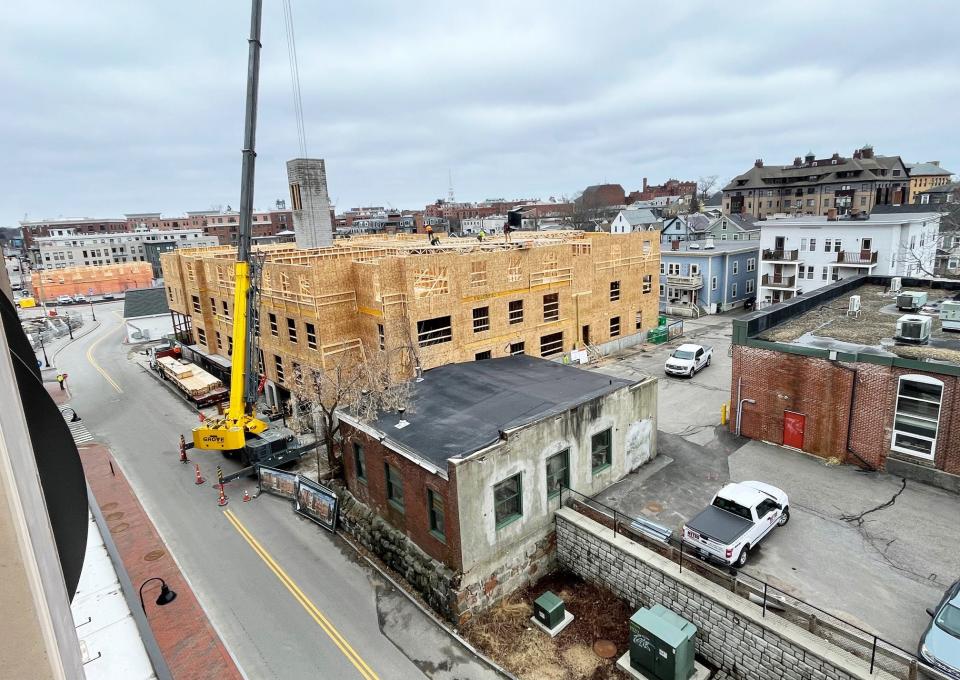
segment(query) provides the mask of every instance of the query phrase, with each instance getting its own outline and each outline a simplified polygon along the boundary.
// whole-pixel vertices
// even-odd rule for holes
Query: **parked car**
[[[69,295],[59,295],[57,298],[57,304],[73,304],[73,298]]]
[[[78,294],[74,296],[73,301],[76,303],[87,303],[88,299],[83,294]]]
[[[726,484],[714,497],[710,505],[682,527],[682,541],[691,546],[705,559],[712,559],[729,566],[744,567],[752,550],[777,526],[784,526],[790,518],[787,493],[771,485],[755,481]]]
[[[931,617],[931,621],[921,638],[918,649],[918,656],[933,667],[952,677],[960,678],[960,579],[948,588],[937,607],[925,610]]]
[[[116,299],[116,295],[110,293],[106,293],[101,296],[101,300],[107,301]]]
[[[664,369],[667,374],[692,377],[700,370],[710,365],[712,357],[712,347],[686,343],[676,348],[665,363]]]

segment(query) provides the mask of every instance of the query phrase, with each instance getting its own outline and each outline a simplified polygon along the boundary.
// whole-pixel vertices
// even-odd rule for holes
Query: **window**
[[[269,313],[268,317],[269,319],[271,335],[275,337],[279,337],[278,329],[277,316],[273,313]]]
[[[305,322],[305,327],[307,342],[309,348],[315,350],[317,349],[316,329],[314,324],[309,322]]]
[[[226,319],[230,319],[228,304],[226,300],[223,300],[222,303],[223,315]]]
[[[277,381],[280,383],[284,383],[284,371],[283,362],[282,358],[278,355],[274,355],[274,360],[277,377]]]
[[[364,449],[361,444],[354,442],[353,447],[355,470],[356,476],[359,481],[366,483],[367,478]]]
[[[649,294],[652,290],[652,275],[648,274],[644,274],[642,281],[642,292],[645,294]]]
[[[731,284],[731,297],[736,299],[737,295],[737,283],[735,282]]]
[[[668,275],[673,276],[680,276],[680,263],[668,263]]]
[[[899,381],[891,448],[906,453],[930,460],[934,458],[943,390],[943,383],[938,380],[920,375],[908,375],[900,377]]]
[[[524,322],[523,321],[523,300],[516,300],[508,302],[508,321],[510,325]]]
[[[228,339],[228,347],[227,352],[228,356],[232,356],[233,346],[233,341],[232,336],[228,336],[227,341]]]
[[[610,284],[610,301],[613,302],[620,300],[620,281],[612,281]]]
[[[510,343],[510,355],[520,355],[525,354],[525,342],[521,341],[522,342]]]
[[[832,239],[826,239],[825,241],[825,245],[824,252],[830,252],[832,248]]]
[[[642,330],[642,311],[637,311],[635,318],[635,326],[636,330]]]
[[[831,269],[831,280],[834,281],[838,281],[840,277],[839,276],[839,268],[835,267]]]
[[[737,275],[739,271],[739,261],[735,260],[734,260],[732,264],[732,273],[733,275]]]
[[[198,342],[203,345],[207,345],[206,335],[204,329],[200,328],[197,328],[197,332]]]
[[[297,344],[297,332],[296,323],[295,319],[291,318],[287,318],[287,324],[288,338],[291,344]]]
[[[418,345],[423,347],[452,341],[452,334],[450,322],[451,316],[446,316],[417,321]]]
[[[569,487],[569,448],[562,451],[547,458],[546,463],[546,475],[547,497],[550,498],[557,496],[561,490],[561,486],[565,487]]]
[[[821,280],[826,281],[828,278],[828,268],[824,265],[821,269]]]
[[[543,321],[546,322],[555,321],[559,320],[559,293],[551,293],[543,296]]]
[[[223,346],[221,333],[219,331],[215,331],[216,343],[218,349],[222,349]]]
[[[834,252],[840,252],[842,249],[842,245],[841,239],[836,239],[834,242]]]
[[[665,287],[662,283],[659,286],[659,297],[663,298],[665,294]]]
[[[810,239],[809,250],[813,253],[816,249],[816,241],[815,237]]]
[[[201,311],[200,300],[198,296],[191,296],[193,308],[196,313],[200,315]]]
[[[700,268],[699,264],[690,264],[689,271],[689,272],[691,276],[695,276],[700,274]]]
[[[489,316],[489,307],[483,307],[475,308],[472,310],[473,322],[473,329],[474,333],[486,331],[490,329]]]
[[[615,316],[610,319],[610,337],[618,337],[620,334],[620,316]]]
[[[665,274],[665,263],[661,261],[660,266],[660,274],[663,275]]]
[[[430,532],[441,541],[445,541],[445,514],[443,496],[431,489],[427,489],[427,496],[429,523]]]
[[[754,292],[754,279],[748,279],[746,282],[745,287],[745,291],[748,295],[749,294]]]
[[[378,345],[380,351],[385,351],[385,335],[384,328],[383,324],[377,323]]]
[[[541,336],[540,343],[540,353],[541,357],[547,357],[562,353],[563,349],[563,331],[560,332]]]
[[[591,459],[591,464],[592,472],[595,474],[605,469],[611,465],[611,430],[607,429],[592,436],[591,443],[592,454]]]
[[[867,199],[865,196],[861,196],[860,199],[860,206],[862,207],[867,205]]]
[[[756,270],[756,258],[748,258],[747,261],[747,272],[752,272]]]
[[[814,267],[812,266],[807,266],[806,269],[806,278],[811,281],[814,277]]]
[[[711,278],[711,290],[715,292],[718,288],[718,278],[719,277],[715,276]]]
[[[485,351],[479,352],[475,354],[475,360],[477,361],[484,360],[492,358],[492,350],[487,350]]]
[[[385,472],[387,491],[387,497],[389,502],[400,511],[404,511],[404,491],[402,478],[398,469],[388,463],[385,463]]]
[[[217,307],[215,298],[212,297],[208,300],[210,300],[210,310],[212,315],[215,316],[217,315]]]
[[[521,476],[519,473],[493,486],[495,506],[495,524],[498,529],[522,517],[522,495]]]
[[[806,203],[807,207],[813,207],[815,202],[814,199],[807,199]]]

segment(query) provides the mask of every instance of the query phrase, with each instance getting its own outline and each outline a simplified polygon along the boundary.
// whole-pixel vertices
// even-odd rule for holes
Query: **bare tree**
[[[918,276],[960,279],[960,267],[948,267],[951,259],[960,260],[960,204],[952,203],[930,205],[930,212],[939,212],[941,217],[938,231],[936,235],[913,240],[898,253],[896,261],[906,265],[907,275],[915,272]]]
[[[698,204],[698,208],[706,203],[717,184],[718,179],[718,175],[710,175],[708,176],[702,176],[698,179],[696,191],[694,198]],[[691,212],[699,211],[691,209]]]

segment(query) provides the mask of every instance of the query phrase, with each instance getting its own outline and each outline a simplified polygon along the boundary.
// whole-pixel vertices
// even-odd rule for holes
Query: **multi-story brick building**
[[[831,458],[873,469],[883,469],[960,491],[960,340],[944,331],[938,318],[933,317],[930,341],[921,343],[896,340],[898,317],[891,277],[866,276],[838,281],[824,288],[733,321],[733,366],[731,386],[731,430],[748,437],[773,442],[826,458]],[[932,304],[960,293],[960,283],[955,281],[903,278],[903,289],[926,291]]]
[[[876,205],[898,205],[907,203],[910,189],[908,169],[899,156],[876,156],[871,146],[866,146],[855,151],[851,158],[841,157],[838,152],[827,158],[818,159],[811,151],[803,158],[797,156],[791,166],[767,166],[759,158],[752,169],[734,178],[723,190],[723,213],[728,214],[745,214],[760,218],[785,213],[791,215],[826,215],[831,208],[842,214],[872,211]]]
[[[192,221],[202,222],[203,235],[217,238],[220,245],[237,245],[239,222],[239,211],[217,212],[209,213],[188,213]],[[281,232],[293,230],[293,219],[291,211],[283,210],[271,210],[273,211],[253,212],[252,217],[252,237],[257,238],[262,237],[275,236]]]
[[[644,176],[641,190],[634,191],[629,194],[626,199],[628,203],[632,203],[636,201],[647,201],[662,197],[676,197],[693,196],[697,190],[697,183],[694,181],[683,181],[671,178],[661,185],[648,185],[648,179]]]
[[[326,370],[344,360],[382,351],[396,370],[408,373],[449,363],[522,354],[558,359],[587,345],[614,348],[641,341],[645,331],[657,325],[658,303],[653,280],[659,268],[659,245],[657,232],[620,235],[572,232],[541,234],[518,232],[508,244],[501,237],[484,241],[447,239],[432,247],[423,236],[360,237],[336,241],[333,247],[306,251],[287,246],[267,246],[261,281],[258,344],[266,377],[276,386],[281,399],[308,370]],[[192,320],[192,342],[200,355],[230,354],[234,250],[230,248],[180,250],[161,256],[171,310]]]
[[[591,497],[656,456],[657,379],[624,380],[523,355],[486,361],[446,365],[425,373],[413,388],[404,413],[382,412],[367,422],[347,412],[341,412],[341,455],[348,490],[431,558],[459,574],[457,591],[446,593],[438,609],[457,618],[483,607],[547,573],[552,558],[553,512],[560,507],[561,487],[572,488]],[[379,541],[370,547],[403,571],[403,549],[383,551]]]
[[[577,206],[582,209],[590,210],[620,206],[624,206],[626,202],[626,195],[621,184],[602,184],[588,186],[579,197],[575,201]]]
[[[34,239],[38,237],[49,236],[52,229],[60,230],[71,229],[77,233],[90,234],[97,234],[118,233],[128,231],[129,227],[127,219],[123,218],[59,218],[44,220],[23,220],[19,222],[24,243],[24,247],[29,249],[33,244]]]

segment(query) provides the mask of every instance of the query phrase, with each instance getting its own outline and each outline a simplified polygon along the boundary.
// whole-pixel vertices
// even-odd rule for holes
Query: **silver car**
[[[933,618],[922,637],[919,645],[918,654],[921,659],[938,670],[952,677],[960,679],[960,581],[956,581],[945,593],[943,598],[936,608],[929,608],[925,611]]]

